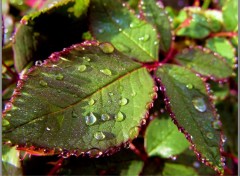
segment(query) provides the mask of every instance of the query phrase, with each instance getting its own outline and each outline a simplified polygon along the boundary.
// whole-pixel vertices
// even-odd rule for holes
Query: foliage
[[[3,163],[4,175],[31,175],[35,174],[50,175],[177,175],[205,175],[224,174],[233,175],[237,173],[237,123],[237,83],[236,61],[238,41],[237,32],[237,1],[225,0],[218,4],[214,1],[195,1],[183,8],[169,2],[152,0],[87,0],[31,1],[25,0],[13,1],[3,1],[3,19],[4,23],[2,72],[3,76],[3,100],[4,108],[2,121],[3,137]]]

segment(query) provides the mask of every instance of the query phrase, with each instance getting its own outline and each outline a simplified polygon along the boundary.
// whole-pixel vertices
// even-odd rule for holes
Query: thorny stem
[[[135,147],[133,143],[130,143],[129,146],[132,151],[141,158],[144,162],[148,160],[147,159],[148,157],[143,153]]]
[[[238,33],[236,32],[221,32],[217,33],[212,33],[208,36],[211,37],[234,37],[238,35]]]
[[[61,157],[50,171],[48,174],[48,176],[57,175],[55,173],[59,170],[62,165],[64,158]]]

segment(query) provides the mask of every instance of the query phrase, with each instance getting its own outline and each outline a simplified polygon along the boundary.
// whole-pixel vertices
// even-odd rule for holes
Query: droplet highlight
[[[103,52],[108,54],[113,53],[114,49],[114,47],[109,43],[101,43],[99,46],[100,48]]]
[[[102,114],[101,116],[101,120],[106,121],[110,120],[110,116],[107,114]]]
[[[208,137],[206,138],[213,139],[214,136],[213,133],[208,132],[206,135]]]
[[[99,71],[108,76],[109,76],[113,75],[112,74],[111,70],[107,69],[103,69]]]
[[[193,87],[193,85],[192,84],[188,84],[185,86],[189,89],[192,89]]]
[[[95,100],[94,99],[90,99],[88,103],[90,106],[94,105],[95,104]]]
[[[90,111],[90,115],[85,117],[85,121],[86,125],[90,126],[94,124],[97,120],[96,116],[91,112]]]
[[[39,83],[41,86],[45,87],[49,84],[43,80],[40,80]]]
[[[119,99],[119,105],[122,106],[126,105],[128,103],[128,99],[124,98],[123,97],[120,101]]]
[[[81,65],[78,67],[78,71],[83,72],[85,71],[87,67],[85,66],[87,65]]]
[[[140,40],[138,41],[148,41],[150,37],[148,34],[146,34],[138,39]]]
[[[45,128],[47,129],[45,130],[50,131],[50,128],[48,127]]]
[[[102,140],[105,139],[105,136],[103,132],[99,131],[94,134],[94,138],[98,140]]]
[[[124,120],[124,114],[123,113],[119,111],[118,114],[115,115],[115,120],[118,122],[120,122]]]
[[[199,97],[195,98],[192,100],[192,101],[194,108],[200,112],[205,112],[207,108],[207,107],[203,98]]]

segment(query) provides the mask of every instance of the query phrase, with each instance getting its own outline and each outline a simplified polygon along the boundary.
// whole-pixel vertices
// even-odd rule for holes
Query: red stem
[[[217,33],[212,33],[208,36],[211,37],[232,37],[237,36],[239,35],[235,32],[221,32]]]
[[[226,157],[231,158],[235,164],[238,164],[238,158],[234,156],[234,155],[230,153],[222,152],[222,155]]]
[[[168,62],[172,60],[174,57],[176,53],[176,51],[173,46],[173,43],[169,51],[166,56],[160,63],[163,64]]]
[[[48,176],[57,175],[55,173],[59,170],[62,165],[62,163],[64,159],[65,158],[60,158],[57,162],[56,164],[51,170],[48,174]]]
[[[134,144],[130,143],[129,146],[132,151],[141,158],[144,162],[148,160],[147,159],[148,157],[134,146]]]

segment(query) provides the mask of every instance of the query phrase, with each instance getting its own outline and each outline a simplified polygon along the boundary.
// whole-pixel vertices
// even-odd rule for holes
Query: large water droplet
[[[128,99],[124,98],[123,98],[119,101],[119,105],[123,106],[127,104],[128,103]]]
[[[91,112],[90,111],[90,115],[85,117],[85,121],[86,125],[90,125],[89,126],[94,124],[97,120],[96,116]]]
[[[64,76],[62,74],[58,74],[56,77],[57,80],[63,80]]]
[[[123,121],[124,119],[124,114],[123,113],[119,111],[118,114],[115,115],[115,120],[119,122]]]
[[[41,86],[45,87],[49,84],[43,80],[40,80],[39,83]]]
[[[192,84],[188,84],[185,86],[189,89],[192,89],[193,87],[193,85]]]
[[[99,71],[108,76],[109,76],[113,75],[112,74],[111,70],[107,69],[103,69]]]
[[[207,138],[212,139],[213,139],[214,136],[213,133],[209,132],[206,134]]]
[[[207,107],[203,98],[199,97],[195,98],[192,100],[193,105],[197,111],[198,110],[200,112],[205,112],[207,108]]]
[[[99,131],[94,134],[94,138],[98,140],[102,140],[105,139],[105,136],[103,132]]]
[[[95,100],[94,99],[90,99],[88,103],[90,105],[94,105],[95,104]]]
[[[110,120],[110,116],[107,114],[103,114],[102,113],[101,118],[103,121],[107,121]]]
[[[10,123],[7,119],[3,118],[2,121],[2,126],[5,127],[9,125],[10,125]]]
[[[113,53],[114,49],[114,47],[109,43],[101,43],[99,46],[101,50],[105,53],[110,54],[108,53]]]
[[[130,52],[131,50],[132,49],[127,46],[123,44],[117,43],[115,46],[119,51],[124,52]]]
[[[80,65],[78,68],[78,69],[80,72],[84,72],[86,69],[87,68],[86,65]]]

